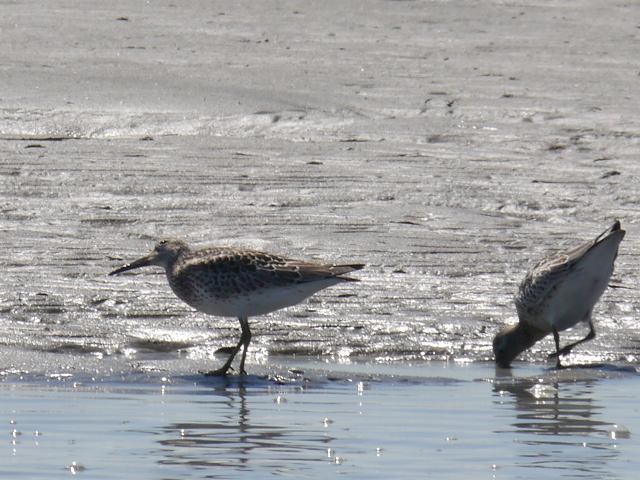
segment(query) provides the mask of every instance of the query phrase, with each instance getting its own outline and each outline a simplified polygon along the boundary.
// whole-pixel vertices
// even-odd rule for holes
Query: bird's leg
[[[242,336],[238,343],[234,348],[234,349],[225,363],[222,367],[216,370],[213,370],[205,373],[206,376],[223,376],[227,374],[229,369],[231,368],[231,364],[234,358],[238,352],[244,341]]]
[[[247,316],[239,318],[241,325],[242,331],[241,340],[240,340],[244,347],[240,363],[240,372],[242,375],[246,375],[246,371],[244,367],[248,347],[250,343],[252,335],[250,329]]]
[[[559,334],[556,328],[554,327],[553,326],[552,331],[553,335],[556,349],[555,353],[549,355],[549,359],[550,358],[556,357],[556,368],[560,369],[562,366],[560,360]]]
[[[556,352],[549,355],[550,358],[557,357],[557,368],[561,368],[560,361],[560,356],[569,354],[575,346],[583,343],[593,339],[596,335],[594,326],[589,314],[589,318],[588,322],[589,326],[589,333],[582,339],[572,343],[565,346],[561,350],[559,347],[559,337],[558,333],[556,329],[553,330],[553,332],[556,348]]]
[[[596,335],[592,320],[589,320],[589,326],[590,330],[586,337],[571,344],[567,345],[561,349],[558,353],[558,355],[565,355],[569,354],[574,347],[580,344],[588,341],[593,339]]]

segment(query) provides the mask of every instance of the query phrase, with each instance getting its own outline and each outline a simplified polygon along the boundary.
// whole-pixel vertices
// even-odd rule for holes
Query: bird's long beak
[[[121,267],[109,273],[110,276],[115,275],[134,269],[151,265],[155,257],[154,253],[153,253],[146,256],[124,265]]]

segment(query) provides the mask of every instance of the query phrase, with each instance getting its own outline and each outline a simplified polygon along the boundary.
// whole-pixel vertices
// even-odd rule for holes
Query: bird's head
[[[175,261],[182,251],[188,249],[187,244],[181,240],[169,239],[165,239],[157,243],[151,253],[145,256],[123,266],[109,273],[109,275],[114,275],[122,273],[126,271],[152,265],[160,266],[166,269],[169,265]]]
[[[493,341],[493,348],[496,364],[503,368],[510,368],[512,362],[518,355],[532,346],[539,340],[544,337],[547,333],[531,328],[527,328],[526,324],[518,323],[518,324],[506,327],[496,334]]]

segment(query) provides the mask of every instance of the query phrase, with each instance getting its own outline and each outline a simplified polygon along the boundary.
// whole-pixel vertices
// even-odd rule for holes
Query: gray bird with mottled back
[[[238,249],[229,247],[212,247],[193,250],[182,240],[161,240],[150,254],[112,271],[109,275],[114,275],[137,268],[152,265],[164,267],[170,287],[178,297],[197,310],[216,316],[233,316],[239,319],[242,331],[240,340],[223,366],[206,375],[226,375],[236,354],[244,346],[240,366],[240,373],[245,374],[245,359],[251,336],[248,320],[250,316],[261,315],[296,304],[322,289],[344,282],[359,281],[343,275],[364,268],[363,264],[337,265],[320,264],[290,259],[258,251]]]
[[[556,351],[549,357],[557,357],[556,366],[561,367],[560,356],[568,354],[574,347],[595,337],[595,331],[591,317],[593,308],[607,287],[613,271],[619,245],[626,234],[617,220],[611,227],[594,239],[566,252],[550,256],[542,260],[529,271],[520,286],[515,301],[519,319],[519,323],[504,329],[495,336],[493,346],[496,364],[507,369],[517,356],[550,333],[554,336]],[[586,322],[590,330],[585,338],[560,348],[559,341],[559,332],[571,328],[580,322]]]

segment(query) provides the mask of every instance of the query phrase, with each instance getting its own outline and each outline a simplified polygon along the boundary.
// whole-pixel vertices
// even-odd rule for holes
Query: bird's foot
[[[570,354],[572,350],[573,346],[566,346],[556,352],[554,352],[548,355],[548,358],[554,358]]]
[[[199,372],[206,376],[225,376],[227,375],[229,370],[230,370],[234,371],[232,367],[224,367],[224,366],[218,369],[206,372]]]
[[[561,369],[568,368],[561,364],[560,357],[560,356],[565,354],[561,350],[559,353],[557,352],[548,355],[548,359],[555,358],[556,358],[556,369]]]

